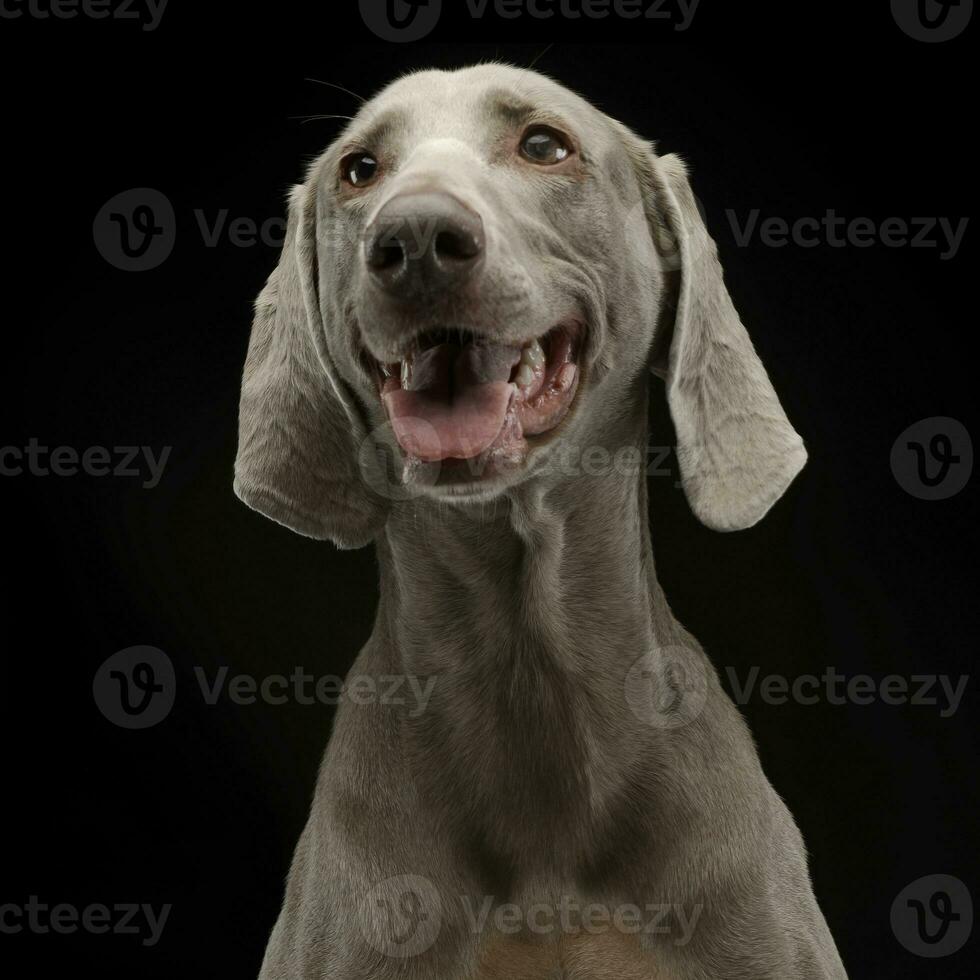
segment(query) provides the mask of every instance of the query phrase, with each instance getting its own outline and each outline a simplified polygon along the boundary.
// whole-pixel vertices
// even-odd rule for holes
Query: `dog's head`
[[[423,72],[398,80],[365,106],[292,194],[285,247],[278,267],[259,298],[243,384],[236,490],[246,503],[295,530],[351,548],[375,537],[393,497],[392,476],[419,492],[458,502],[487,499],[524,480],[544,479],[549,447],[607,441],[610,428],[630,413],[650,369],[665,376],[685,492],[696,514],[708,525],[725,531],[752,525],[776,502],[806,460],[803,444],[788,422],[724,286],[722,272],[679,159],[655,154],[651,146],[571,92],[537,73],[493,65],[452,72]]]

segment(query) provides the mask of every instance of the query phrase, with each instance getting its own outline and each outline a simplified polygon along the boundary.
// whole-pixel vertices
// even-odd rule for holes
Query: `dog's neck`
[[[596,812],[610,812],[624,793],[631,759],[649,731],[628,705],[625,689],[631,669],[656,645],[670,643],[673,621],[655,577],[648,528],[644,467],[610,466],[601,473],[535,479],[480,509],[422,503],[402,506],[393,514],[380,548],[383,581],[378,626],[397,661],[393,668],[431,683],[432,697],[410,720],[410,737],[430,758],[425,770],[454,773],[436,792],[454,797],[446,808],[490,849],[518,847],[521,860],[536,861],[559,845],[541,830],[579,810],[586,815],[578,825],[584,834]],[[502,828],[526,807],[544,820],[515,846],[513,828]],[[637,415],[626,438],[604,447],[611,456],[625,444],[646,445],[646,420]],[[565,841],[583,859],[590,845]]]
[[[426,500],[401,505],[392,513],[380,550],[383,581],[381,611],[406,670],[425,667],[435,671],[466,667],[478,658],[494,664],[532,648],[536,657],[551,657],[559,668],[574,670],[576,655],[591,661],[620,656],[636,660],[662,609],[663,596],[655,577],[648,527],[645,472],[640,451],[628,460],[621,452],[625,445],[640,450],[645,443],[646,421],[638,418],[629,438],[609,445],[598,443],[600,463],[591,465],[578,455],[574,464],[563,463],[485,504],[460,506]]]

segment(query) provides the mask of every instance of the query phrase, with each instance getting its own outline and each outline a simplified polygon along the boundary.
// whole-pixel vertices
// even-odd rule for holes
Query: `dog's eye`
[[[562,162],[570,156],[571,150],[568,144],[560,134],[548,127],[536,127],[529,130],[524,136],[521,142],[521,153],[525,158],[534,163],[544,165],[552,165]]]
[[[351,153],[342,160],[342,175],[344,180],[354,186],[361,187],[372,182],[378,174],[378,162],[370,153]]]

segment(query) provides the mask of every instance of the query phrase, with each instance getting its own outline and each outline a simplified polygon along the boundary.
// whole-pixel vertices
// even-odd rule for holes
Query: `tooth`
[[[515,381],[518,386],[527,387],[534,381],[534,372],[532,367],[527,363],[522,360],[516,375]]]
[[[544,352],[538,340],[536,339],[522,351],[522,359],[524,359],[534,367],[538,367],[544,364],[545,360]]]
[[[411,368],[410,359],[406,359],[401,362],[401,386],[406,389],[411,380]]]

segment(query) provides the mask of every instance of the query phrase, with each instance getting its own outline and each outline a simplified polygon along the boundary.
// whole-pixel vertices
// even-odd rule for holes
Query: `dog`
[[[382,593],[373,633],[353,666],[261,970],[261,980],[640,980],[840,980],[846,973],[811,888],[802,836],[764,775],[749,733],[700,647],[671,614],[654,572],[642,454],[647,442],[649,388],[665,384],[683,489],[696,517],[719,532],[749,527],[765,516],[803,466],[807,456],[736,313],[681,160],[664,154],[572,92],[539,73],[495,64],[407,75],[370,100],[292,192],[282,259],[258,298],[243,380],[234,490],[247,505],[297,532],[347,549],[376,544]],[[424,706],[376,696],[384,677],[408,678],[431,694]]]

